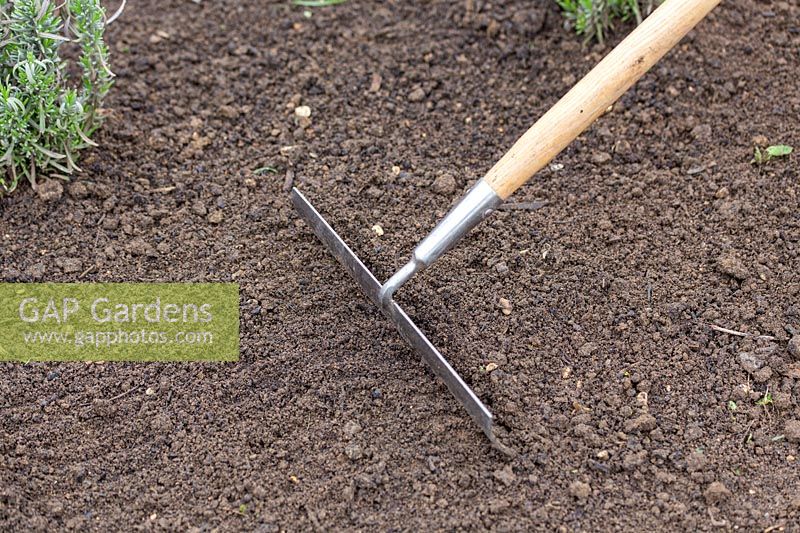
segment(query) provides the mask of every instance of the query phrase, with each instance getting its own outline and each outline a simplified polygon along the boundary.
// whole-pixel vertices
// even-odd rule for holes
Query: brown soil
[[[799,435],[792,422],[800,419],[800,368],[786,347],[800,327],[800,186],[796,156],[760,167],[749,164],[754,138],[798,145],[800,34],[798,3],[739,0],[724,3],[595,125],[513,199],[547,202],[540,210],[501,210],[442,261],[403,289],[398,299],[498,417],[507,443],[520,453],[512,460],[496,450],[296,217],[286,196],[290,183],[299,186],[381,279],[391,274],[461,191],[490,167],[523,131],[608,50],[582,50],[550,2],[351,2],[305,15],[287,2],[161,2],[132,2],[108,35],[118,80],[108,103],[114,113],[98,136],[103,148],[84,154],[82,179],[41,199],[27,187],[0,202],[0,279],[7,281],[238,281],[241,285],[241,362],[231,364],[2,364],[0,387],[0,529],[100,530],[455,529],[662,530],[800,528]],[[713,330],[712,324],[776,340],[744,338]],[[309,121],[294,116],[298,104],[312,108]],[[509,316],[500,312],[499,297],[514,305]],[[769,390],[773,404],[755,404]],[[254,175],[264,165],[278,170]]]

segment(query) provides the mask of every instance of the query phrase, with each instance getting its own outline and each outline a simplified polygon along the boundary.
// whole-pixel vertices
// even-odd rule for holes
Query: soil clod
[[[800,333],[792,337],[789,342],[787,348],[788,353],[796,360],[800,361]]]
[[[54,202],[61,199],[64,189],[62,182],[56,179],[43,179],[37,183],[36,190],[38,197],[45,202]]]
[[[457,185],[455,178],[450,173],[445,173],[436,177],[432,185],[433,191],[441,195],[449,196],[453,195],[456,189]]]
[[[633,419],[625,422],[625,432],[646,432],[655,429],[657,424],[656,418],[650,414],[643,414]]]
[[[760,358],[754,353],[750,352],[743,352],[738,355],[739,362],[743,369],[749,373],[753,374],[759,370],[764,366],[764,361]]]
[[[591,494],[591,486],[587,483],[580,481],[575,481],[570,484],[569,489],[570,495],[579,500],[584,500],[588,498]]]
[[[717,261],[717,268],[721,273],[732,277],[737,280],[741,281],[746,279],[750,276],[750,272],[743,262],[734,255],[728,252],[727,254],[720,256]]]
[[[715,481],[710,484],[704,492],[704,495],[707,505],[715,505],[726,502],[732,495],[729,489],[721,482]]]
[[[794,443],[800,443],[800,420],[794,419],[788,420],[785,424],[783,433],[787,441]]]
[[[504,468],[497,470],[493,473],[494,478],[502,482],[506,486],[511,486],[515,482],[517,478],[513,471],[512,465],[506,465]]]

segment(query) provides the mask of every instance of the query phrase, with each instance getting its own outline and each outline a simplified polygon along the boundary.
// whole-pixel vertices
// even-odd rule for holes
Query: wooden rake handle
[[[531,127],[491,169],[483,179],[503,201],[547,164],[611,105],[718,4],[720,0],[667,0],[648,17]]]

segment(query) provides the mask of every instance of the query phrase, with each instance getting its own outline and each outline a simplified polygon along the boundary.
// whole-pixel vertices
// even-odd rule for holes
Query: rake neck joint
[[[469,190],[437,225],[428,236],[417,245],[410,261],[393,275],[382,287],[379,296],[382,304],[386,306],[390,302],[395,291],[406,282],[415,274],[427,268],[465,236],[468,232],[484,219],[503,201],[483,179]]]

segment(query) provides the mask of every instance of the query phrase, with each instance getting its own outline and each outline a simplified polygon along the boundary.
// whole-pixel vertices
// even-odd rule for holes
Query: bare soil
[[[800,328],[800,185],[797,157],[751,166],[753,143],[800,144],[800,5],[795,1],[731,0],[723,3],[593,127],[512,198],[544,207],[500,210],[447,257],[403,289],[397,298],[499,418],[504,442],[519,452],[513,459],[498,452],[296,216],[287,198],[290,185],[299,186],[381,279],[392,273],[460,193],[481,176],[523,131],[609,50],[582,47],[550,1],[351,2],[305,14],[289,2],[134,1],[108,31],[117,81],[108,103],[113,112],[98,137],[101,147],[83,155],[80,180],[39,196],[28,187],[0,201],[0,278],[4,281],[235,281],[241,284],[241,361],[235,364],[2,364],[0,375],[0,530],[257,530],[360,529],[635,530],[800,529],[800,364],[787,347]],[[293,111],[303,104],[312,110],[306,120]],[[513,305],[508,316],[499,307],[500,297]],[[613,46],[631,27],[618,26]],[[769,391],[773,403],[757,404]]]

